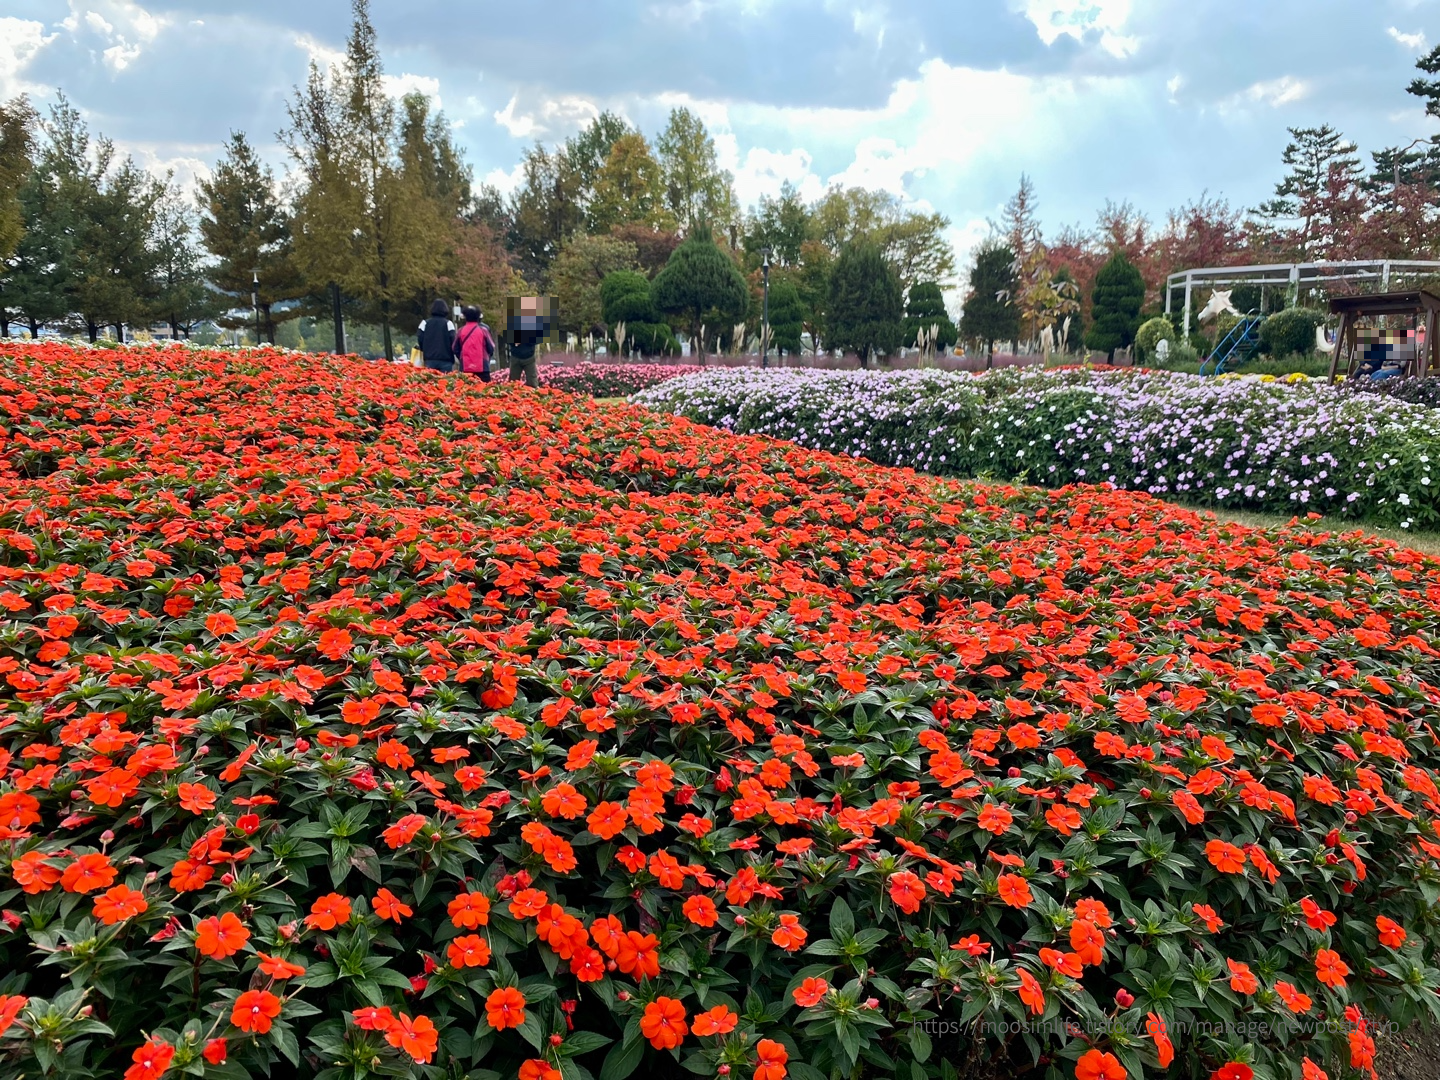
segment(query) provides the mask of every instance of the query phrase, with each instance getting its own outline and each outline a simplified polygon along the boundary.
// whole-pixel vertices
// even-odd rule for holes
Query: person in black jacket
[[[448,304],[442,299],[436,299],[431,308],[431,316],[420,324],[417,336],[425,367],[436,371],[451,372],[454,368],[454,355],[453,350],[456,334],[456,327],[449,319]]]

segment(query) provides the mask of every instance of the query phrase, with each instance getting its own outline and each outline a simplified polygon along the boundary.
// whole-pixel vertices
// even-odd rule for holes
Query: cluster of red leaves
[[[432,381],[404,369],[278,355],[36,347],[0,359],[0,675],[6,688],[0,734],[0,1063],[43,1075],[262,1075],[278,1061],[323,1078],[482,1068],[526,1080],[696,1071],[777,1080],[830,1074],[942,1076],[969,1053],[1008,1054],[1012,1067],[1115,1080],[1185,1060],[1226,1080],[1371,1067],[1370,1015],[1404,1022],[1434,1008],[1440,746],[1427,718],[1440,702],[1440,566],[1414,553],[1294,532],[1271,536],[1222,526],[1131,493],[958,485],[555,394]],[[1028,1022],[1018,1038],[970,1028],[933,1045],[928,1020]]]

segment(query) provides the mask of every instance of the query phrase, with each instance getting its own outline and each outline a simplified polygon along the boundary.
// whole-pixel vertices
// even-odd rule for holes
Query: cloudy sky
[[[567,137],[603,107],[616,110],[653,136],[673,106],[687,103],[706,120],[743,203],[775,191],[787,178],[812,197],[833,182],[887,188],[950,217],[961,256],[1027,172],[1036,183],[1044,225],[1091,224],[1105,199],[1129,200],[1153,218],[1206,192],[1249,207],[1266,197],[1278,176],[1286,127],[1331,122],[1369,151],[1440,131],[1405,91],[1417,56],[1440,39],[1440,0],[528,0],[373,0],[373,13],[393,88],[431,93],[454,124],[478,176],[508,189],[524,147]],[[43,104],[62,88],[92,125],[148,165],[188,179],[212,161],[230,130],[246,130],[279,165],[285,101],[311,61],[334,57],[348,34],[349,0],[4,0],[0,13],[0,98],[24,91]]]

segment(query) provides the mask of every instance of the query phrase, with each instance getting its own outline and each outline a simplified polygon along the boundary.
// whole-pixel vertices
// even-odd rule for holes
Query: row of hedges
[[[859,373],[711,371],[671,381],[636,397],[643,404],[736,432],[768,434],[807,446],[942,475],[1000,477],[1056,486],[1078,482],[1106,484],[1202,504],[1259,510],[1341,514],[1405,528],[1429,529],[1440,523],[1440,414],[1423,407],[1376,396],[1346,394],[1324,384],[1240,377],[1204,378],[1170,372],[1020,369],[973,376],[941,372]]]
[[[156,350],[107,353],[40,346],[0,358],[0,674],[0,1076],[86,1078],[401,1077],[542,1080],[1035,1077],[1122,1080],[1156,1074],[1309,1080],[1371,1067],[1376,1026],[1434,1012],[1440,750],[1425,718],[1440,705],[1440,565],[1391,546],[1230,528],[1132,493],[964,485],[714,430],[642,410],[330,358]]]

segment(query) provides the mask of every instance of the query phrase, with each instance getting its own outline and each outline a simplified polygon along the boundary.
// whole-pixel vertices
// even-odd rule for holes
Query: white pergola
[[[1176,272],[1167,277],[1165,296],[1165,315],[1171,316],[1173,294],[1182,286],[1184,290],[1182,339],[1188,341],[1192,307],[1192,293],[1195,288],[1247,285],[1285,287],[1291,297],[1296,296],[1302,285],[1336,281],[1359,283],[1378,282],[1380,292],[1388,292],[1392,279],[1440,276],[1440,261],[1404,260],[1364,260],[1339,262],[1316,262],[1201,268]]]

